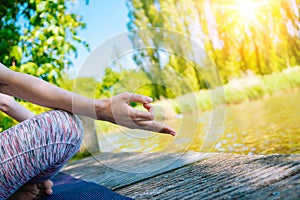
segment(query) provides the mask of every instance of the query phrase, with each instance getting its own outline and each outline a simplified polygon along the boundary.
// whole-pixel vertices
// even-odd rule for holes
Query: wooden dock
[[[64,168],[63,172],[84,180],[94,182],[105,186],[123,195],[137,199],[252,199],[300,199],[300,155],[270,155],[266,156],[260,155],[209,154],[197,153],[173,154],[149,153],[121,153],[117,154],[107,153],[102,154],[71,163]]]

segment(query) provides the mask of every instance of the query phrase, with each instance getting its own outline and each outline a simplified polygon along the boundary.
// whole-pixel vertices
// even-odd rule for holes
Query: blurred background
[[[106,122],[93,122],[90,129],[96,133],[101,152],[119,152],[123,151],[146,152],[157,152],[208,151],[247,154],[291,154],[300,153],[300,66],[300,0],[129,0],[125,1],[117,0],[112,1],[96,0],[20,0],[2,2],[0,6],[0,61],[13,70],[33,75],[73,92],[76,83],[76,92],[92,97],[101,98],[110,97],[123,91],[132,91],[153,97],[158,111],[156,119],[174,127],[179,133],[174,139],[169,136],[137,131],[129,131]],[[164,51],[160,48],[143,49],[124,55],[120,55],[117,48],[112,58],[118,58],[107,67],[101,77],[81,76],[78,72],[92,51],[104,42],[117,35],[127,31],[158,27],[176,32],[185,38],[189,38],[191,42],[183,42],[166,35],[156,38],[130,31],[128,37],[134,49],[150,43],[156,45],[159,41],[159,47],[170,46],[185,55],[194,55],[188,59],[172,53]],[[208,66],[206,62],[200,63],[196,61],[199,56],[193,49],[194,42],[201,47],[218,71],[220,80],[217,86],[206,80],[198,69]],[[211,117],[222,103],[226,105],[226,116],[223,124],[210,123]],[[221,86],[225,93],[225,100],[216,105],[211,98],[211,90]],[[0,132],[17,123],[1,112],[0,117]],[[37,114],[48,110],[18,99],[23,105]],[[209,142],[207,131],[212,126],[223,127],[223,132],[216,128],[218,137]],[[180,99],[196,99],[196,105]],[[176,78],[180,75],[184,79],[184,83]],[[139,110],[141,105],[131,104]],[[138,86],[142,82],[151,83]]]

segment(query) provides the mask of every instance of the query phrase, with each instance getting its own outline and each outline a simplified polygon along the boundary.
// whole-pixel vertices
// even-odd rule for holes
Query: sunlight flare
[[[256,12],[257,6],[253,1],[249,0],[247,1],[239,1],[237,5],[239,14],[242,19],[242,20],[251,21],[255,21],[257,13]]]
[[[237,0],[236,3],[234,11],[235,10],[236,10],[240,19],[241,20],[245,23],[259,23],[260,17],[262,17],[261,14],[261,10],[266,6],[268,6],[269,1],[267,0],[256,1],[254,0]]]

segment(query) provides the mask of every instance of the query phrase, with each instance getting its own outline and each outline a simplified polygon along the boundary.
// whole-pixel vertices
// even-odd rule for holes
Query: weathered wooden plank
[[[162,154],[154,153],[150,154],[132,153],[127,153],[115,154],[105,153],[100,155],[82,160],[68,165],[63,171],[76,177],[101,184],[115,190],[124,195],[138,199],[267,199],[300,199],[300,155],[271,155],[267,156],[257,155],[251,156],[227,154],[203,154],[199,153],[177,154]]]
[[[138,199],[300,199],[300,155],[281,155],[259,156],[249,156],[225,154],[222,154],[194,163],[184,167],[173,170],[122,188],[115,190],[120,193]]]
[[[218,154],[191,153],[179,154],[146,153],[121,153],[120,154],[102,153],[102,154],[76,162],[67,165],[62,171],[73,176],[87,181],[91,181],[105,186],[111,189],[117,189],[136,182],[170,171],[207,158],[215,156]]]

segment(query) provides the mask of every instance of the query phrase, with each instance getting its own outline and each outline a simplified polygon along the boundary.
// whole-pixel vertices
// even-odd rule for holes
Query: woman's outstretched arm
[[[52,108],[65,110],[72,113],[89,117],[95,119],[108,121],[120,125],[136,129],[141,129],[175,135],[175,132],[172,128],[160,123],[154,121],[154,115],[152,111],[152,107],[150,104],[153,99],[142,95],[125,92],[108,99],[91,99],[75,93],[67,91],[30,75],[15,72],[5,67],[4,65],[0,64],[0,93],[2,93],[17,97],[42,106]],[[148,111],[140,111],[133,108],[129,105],[129,102],[135,102],[142,103]]]

